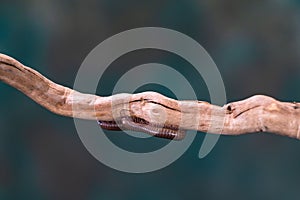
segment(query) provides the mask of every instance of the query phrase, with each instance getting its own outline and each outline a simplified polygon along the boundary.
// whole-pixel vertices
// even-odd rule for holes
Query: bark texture
[[[201,101],[178,101],[167,97],[155,92],[146,92],[135,94],[121,94],[105,97],[89,94],[81,93],[53,82],[31,68],[25,66],[14,59],[4,54],[0,54],[0,80],[9,85],[17,89],[42,106],[51,111],[59,115],[70,117],[92,120],[112,121],[120,116],[125,110],[127,116],[134,116],[155,124],[166,124],[172,126],[178,126],[182,129],[187,129],[196,130],[218,134],[231,135],[236,135],[257,132],[268,132],[290,137],[300,139],[300,103],[281,102],[273,98],[262,95],[256,95],[244,100],[230,103],[221,107]]]

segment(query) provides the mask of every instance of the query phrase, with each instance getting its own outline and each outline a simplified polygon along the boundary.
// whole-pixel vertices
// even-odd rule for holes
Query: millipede
[[[98,121],[98,125],[99,124],[101,128],[108,130],[119,131],[124,130],[128,130],[146,133],[155,137],[168,139],[173,140],[181,140],[185,137],[186,133],[186,131],[184,130],[180,130],[178,127],[151,123],[143,119],[133,116],[129,117],[127,116],[123,116],[121,117],[115,121]]]

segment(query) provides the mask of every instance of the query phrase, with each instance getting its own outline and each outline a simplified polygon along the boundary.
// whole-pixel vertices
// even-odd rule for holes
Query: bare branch
[[[267,96],[257,95],[241,101],[230,103],[221,107],[217,106],[201,101],[178,101],[154,92],[147,92],[135,94],[120,94],[107,97],[102,97],[89,94],[84,94],[52,82],[33,69],[25,66],[14,59],[1,53],[0,55],[0,80],[17,89],[45,108],[59,115],[77,118],[93,120],[113,121],[116,117],[120,117],[120,112],[124,109],[128,111],[126,115],[136,117],[155,124],[160,124],[163,122],[169,126],[178,127],[182,129],[189,129],[227,135],[236,135],[257,132],[270,132],[289,137],[300,139],[300,103],[295,103],[281,102]]]

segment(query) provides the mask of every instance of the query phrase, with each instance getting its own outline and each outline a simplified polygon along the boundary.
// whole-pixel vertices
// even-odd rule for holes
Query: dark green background
[[[229,102],[239,100],[255,94],[266,94],[285,101],[300,101],[300,68],[299,64],[300,48],[300,2],[296,0],[253,1],[239,0],[218,1],[214,0],[199,1],[169,0],[152,1],[130,0],[73,1],[69,0],[53,1],[48,0],[8,1],[1,0],[0,5],[0,52],[13,56],[25,64],[34,68],[54,81],[67,86],[72,87],[77,71],[86,55],[100,42],[115,34],[128,29],[146,26],[155,26],[169,28],[185,33],[199,42],[209,53],[216,63],[223,77]],[[241,136],[222,136],[211,153],[204,159],[198,159],[198,152],[205,134],[199,132],[193,144],[183,156],[170,166],[155,172],[144,174],[129,174],[116,171],[105,166],[93,158],[87,151],[78,137],[72,119],[54,115],[44,109],[16,90],[0,82],[0,199],[173,199],[299,199],[300,171],[300,144],[298,140],[267,134],[253,134]],[[171,55],[156,51],[145,51],[132,53],[117,60],[103,80],[106,84],[106,88],[99,88],[98,95],[108,95],[112,92],[114,81],[122,69],[151,61],[161,62],[179,68],[182,72],[187,71],[189,65]],[[111,139],[124,145],[135,145],[132,150],[139,151],[138,139],[122,138],[121,133],[115,133]],[[210,101],[204,82],[195,87],[199,99]],[[148,85],[138,90],[156,90],[172,97],[172,92],[156,85]],[[148,140],[147,146],[155,142],[163,144],[159,139]],[[190,73],[191,82],[196,80]]]

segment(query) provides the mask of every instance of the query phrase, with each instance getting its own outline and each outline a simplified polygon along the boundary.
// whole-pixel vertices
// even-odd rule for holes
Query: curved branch
[[[117,118],[124,109],[128,111],[126,115],[130,116],[134,116],[155,124],[160,124],[163,122],[168,125],[181,128],[226,135],[236,135],[257,132],[270,132],[289,137],[300,139],[300,103],[295,103],[281,102],[267,96],[257,95],[241,101],[230,103],[221,107],[201,101],[178,101],[154,92],[146,92],[135,94],[120,94],[107,97],[102,97],[94,95],[81,93],[53,82],[31,68],[25,66],[14,59],[4,54],[0,54],[0,80],[17,89],[45,108],[59,115],[84,119],[95,120],[112,121]]]

